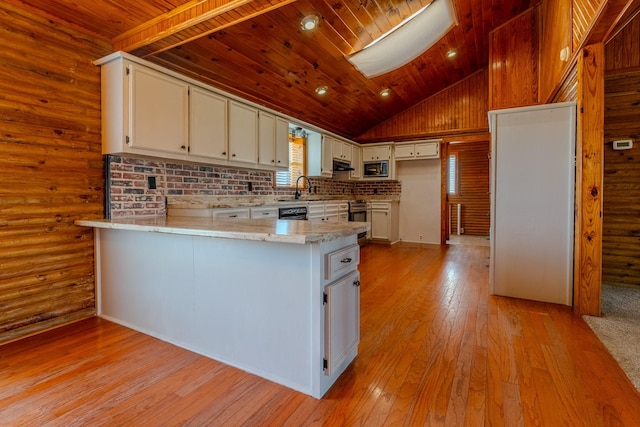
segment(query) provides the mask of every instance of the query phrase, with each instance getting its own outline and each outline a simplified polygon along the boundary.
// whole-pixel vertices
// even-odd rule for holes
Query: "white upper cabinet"
[[[395,159],[398,160],[425,159],[430,159],[439,158],[439,141],[420,141],[422,142],[408,143],[400,143],[395,145]]]
[[[188,150],[188,84],[159,72],[120,58],[121,59],[104,64],[101,70],[102,78],[102,110],[103,154],[120,153],[144,154],[160,156],[166,153],[175,158],[185,158]]]
[[[133,64],[129,64],[130,104],[131,120],[129,124],[129,146],[133,148],[186,154],[188,145],[188,99],[189,85],[162,73]]]
[[[375,146],[367,146],[363,147],[363,162],[371,161],[386,160],[390,160],[391,156],[391,145],[379,145]]]
[[[259,113],[258,162],[260,165],[284,169],[288,169],[289,163],[289,152],[288,121],[267,112],[261,111]]]
[[[276,160],[275,146],[276,142],[276,119],[275,115],[260,111],[258,121],[258,164],[266,166],[275,166]]]
[[[227,160],[227,126],[228,122],[227,117],[227,99],[217,94],[192,86],[190,94],[190,136],[189,155],[223,160]]]
[[[288,170],[289,166],[289,121],[280,117],[276,117],[276,139],[275,143],[276,157],[276,167]]]
[[[257,163],[258,151],[258,109],[236,101],[232,100],[229,103],[229,161],[254,164]]]
[[[324,137],[331,141],[332,145],[332,152],[333,158],[348,162],[350,162],[352,158],[352,148],[351,144],[344,142],[332,137],[327,135]]]
[[[307,176],[314,176],[331,177],[333,172],[332,141],[327,139],[325,135],[320,134],[316,132],[309,132],[307,139]]]
[[[350,173],[350,179],[358,179],[362,178],[362,149],[358,146],[351,146],[352,151],[351,166],[354,169]]]

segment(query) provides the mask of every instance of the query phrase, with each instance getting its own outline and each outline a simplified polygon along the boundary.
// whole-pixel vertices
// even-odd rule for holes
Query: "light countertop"
[[[282,220],[270,219],[254,219],[232,218],[216,219],[173,216],[160,216],[156,217],[146,217],[111,219],[81,220],[74,221],[76,225],[99,228],[163,233],[246,240],[301,244],[310,244],[333,240],[367,231],[371,225],[363,222],[339,222]]]

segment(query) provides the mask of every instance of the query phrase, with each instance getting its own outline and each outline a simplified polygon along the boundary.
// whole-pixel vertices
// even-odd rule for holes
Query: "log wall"
[[[640,16],[635,19],[606,46],[607,70],[605,84],[604,184],[603,189],[603,270],[602,279],[605,284],[640,286],[640,107],[640,59],[638,55],[638,47],[640,43]],[[633,139],[634,147],[629,150],[613,151],[612,140]]]
[[[47,19],[41,18],[7,2],[0,2],[0,45],[0,146],[0,343],[95,314],[95,298],[93,244],[93,230],[74,226],[73,221],[80,218],[98,218],[103,216],[103,165],[100,147],[100,71],[91,61],[109,52],[109,46]]]

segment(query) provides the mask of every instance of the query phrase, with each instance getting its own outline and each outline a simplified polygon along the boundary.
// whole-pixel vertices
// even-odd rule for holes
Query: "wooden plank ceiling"
[[[111,41],[115,50],[124,50],[260,104],[346,137],[355,139],[367,130],[467,76],[488,64],[488,32],[529,8],[536,0],[454,0],[458,25],[433,47],[404,67],[368,80],[346,60],[345,56],[356,52],[432,0],[120,0],[96,0],[70,3],[66,0],[22,0],[25,4],[80,27],[86,28],[88,32]],[[300,19],[311,14],[318,15],[320,23],[312,33],[300,30]],[[328,86],[328,93],[321,97],[314,92],[317,86]],[[391,96],[383,100],[378,93],[385,88],[391,88]],[[458,55],[449,60],[445,54],[452,48]]]

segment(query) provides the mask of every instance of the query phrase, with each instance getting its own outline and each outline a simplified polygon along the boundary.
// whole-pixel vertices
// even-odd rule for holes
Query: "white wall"
[[[400,161],[396,163],[396,178],[402,182],[402,191],[400,200],[399,227],[400,239],[405,242],[440,243],[440,196],[441,172],[440,159],[431,159],[429,160],[420,160]]]

